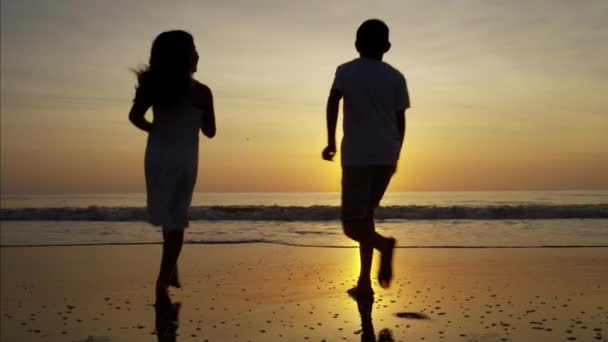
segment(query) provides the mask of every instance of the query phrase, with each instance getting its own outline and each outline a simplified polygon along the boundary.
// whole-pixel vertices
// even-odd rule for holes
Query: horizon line
[[[418,190],[396,191],[387,191],[386,194],[405,193],[419,193],[423,192],[432,193],[445,193],[456,192],[467,193],[502,192],[575,192],[579,191],[586,192],[601,192],[608,191],[608,188],[599,188],[597,189],[499,189],[469,190]],[[90,195],[145,195],[147,191],[139,192],[69,192],[63,193],[59,192],[37,193],[4,193],[0,192],[0,197],[11,196],[67,196]],[[315,193],[320,194],[338,194],[341,192],[339,191],[194,191],[194,194],[311,194]]]

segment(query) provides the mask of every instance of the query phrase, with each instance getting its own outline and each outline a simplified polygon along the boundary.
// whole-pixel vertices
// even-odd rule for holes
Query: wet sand
[[[161,312],[158,317],[153,306],[153,286],[160,255],[160,245],[71,247],[0,248],[1,285],[1,341],[347,341],[374,340],[372,336],[382,335],[382,340],[409,341],[415,340],[436,341],[608,341],[608,248],[469,249],[398,249],[395,256],[396,278],[390,290],[375,288],[376,294],[374,303],[357,303],[346,295],[346,290],[354,284],[358,265],[357,249],[292,247],[266,244],[244,244],[240,245],[186,245],[179,265],[184,288],[172,291],[173,300],[181,303],[176,338],[169,333],[175,329],[169,314]],[[164,335],[156,335],[157,323]]]

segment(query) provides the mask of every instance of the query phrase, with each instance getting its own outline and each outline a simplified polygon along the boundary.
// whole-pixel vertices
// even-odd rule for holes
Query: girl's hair
[[[157,36],[152,45],[149,62],[148,66],[135,71],[138,80],[138,84],[136,90],[135,101],[142,100],[154,106],[166,107],[175,104],[179,98],[188,92],[190,86],[193,60],[193,56],[195,49],[193,38],[189,33],[179,30],[170,31],[164,32]]]

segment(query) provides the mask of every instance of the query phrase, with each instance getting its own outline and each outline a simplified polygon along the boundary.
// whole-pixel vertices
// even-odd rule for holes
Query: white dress
[[[202,111],[194,107],[189,96],[185,97],[179,103],[169,108],[153,108],[153,127],[148,136],[145,157],[145,172],[147,192],[147,207],[150,223],[161,226],[164,232],[185,229],[189,224],[188,214],[197,175],[199,135],[202,119]]]

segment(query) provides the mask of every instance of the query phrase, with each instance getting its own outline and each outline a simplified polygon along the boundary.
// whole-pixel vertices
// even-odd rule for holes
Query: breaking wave
[[[389,206],[377,208],[375,215],[376,219],[413,220],[457,220],[461,219],[472,220],[546,219],[603,219],[608,218],[608,203],[600,204],[570,205],[554,205],[536,204],[514,205],[466,206]],[[340,216],[340,208],[336,206],[268,206],[254,205],[252,206],[196,206],[191,208],[189,217],[194,221],[326,221],[338,220]],[[0,220],[10,221],[147,221],[147,212],[145,208],[127,207],[109,207],[91,206],[86,208],[69,207],[57,208],[12,208],[0,209]]]

